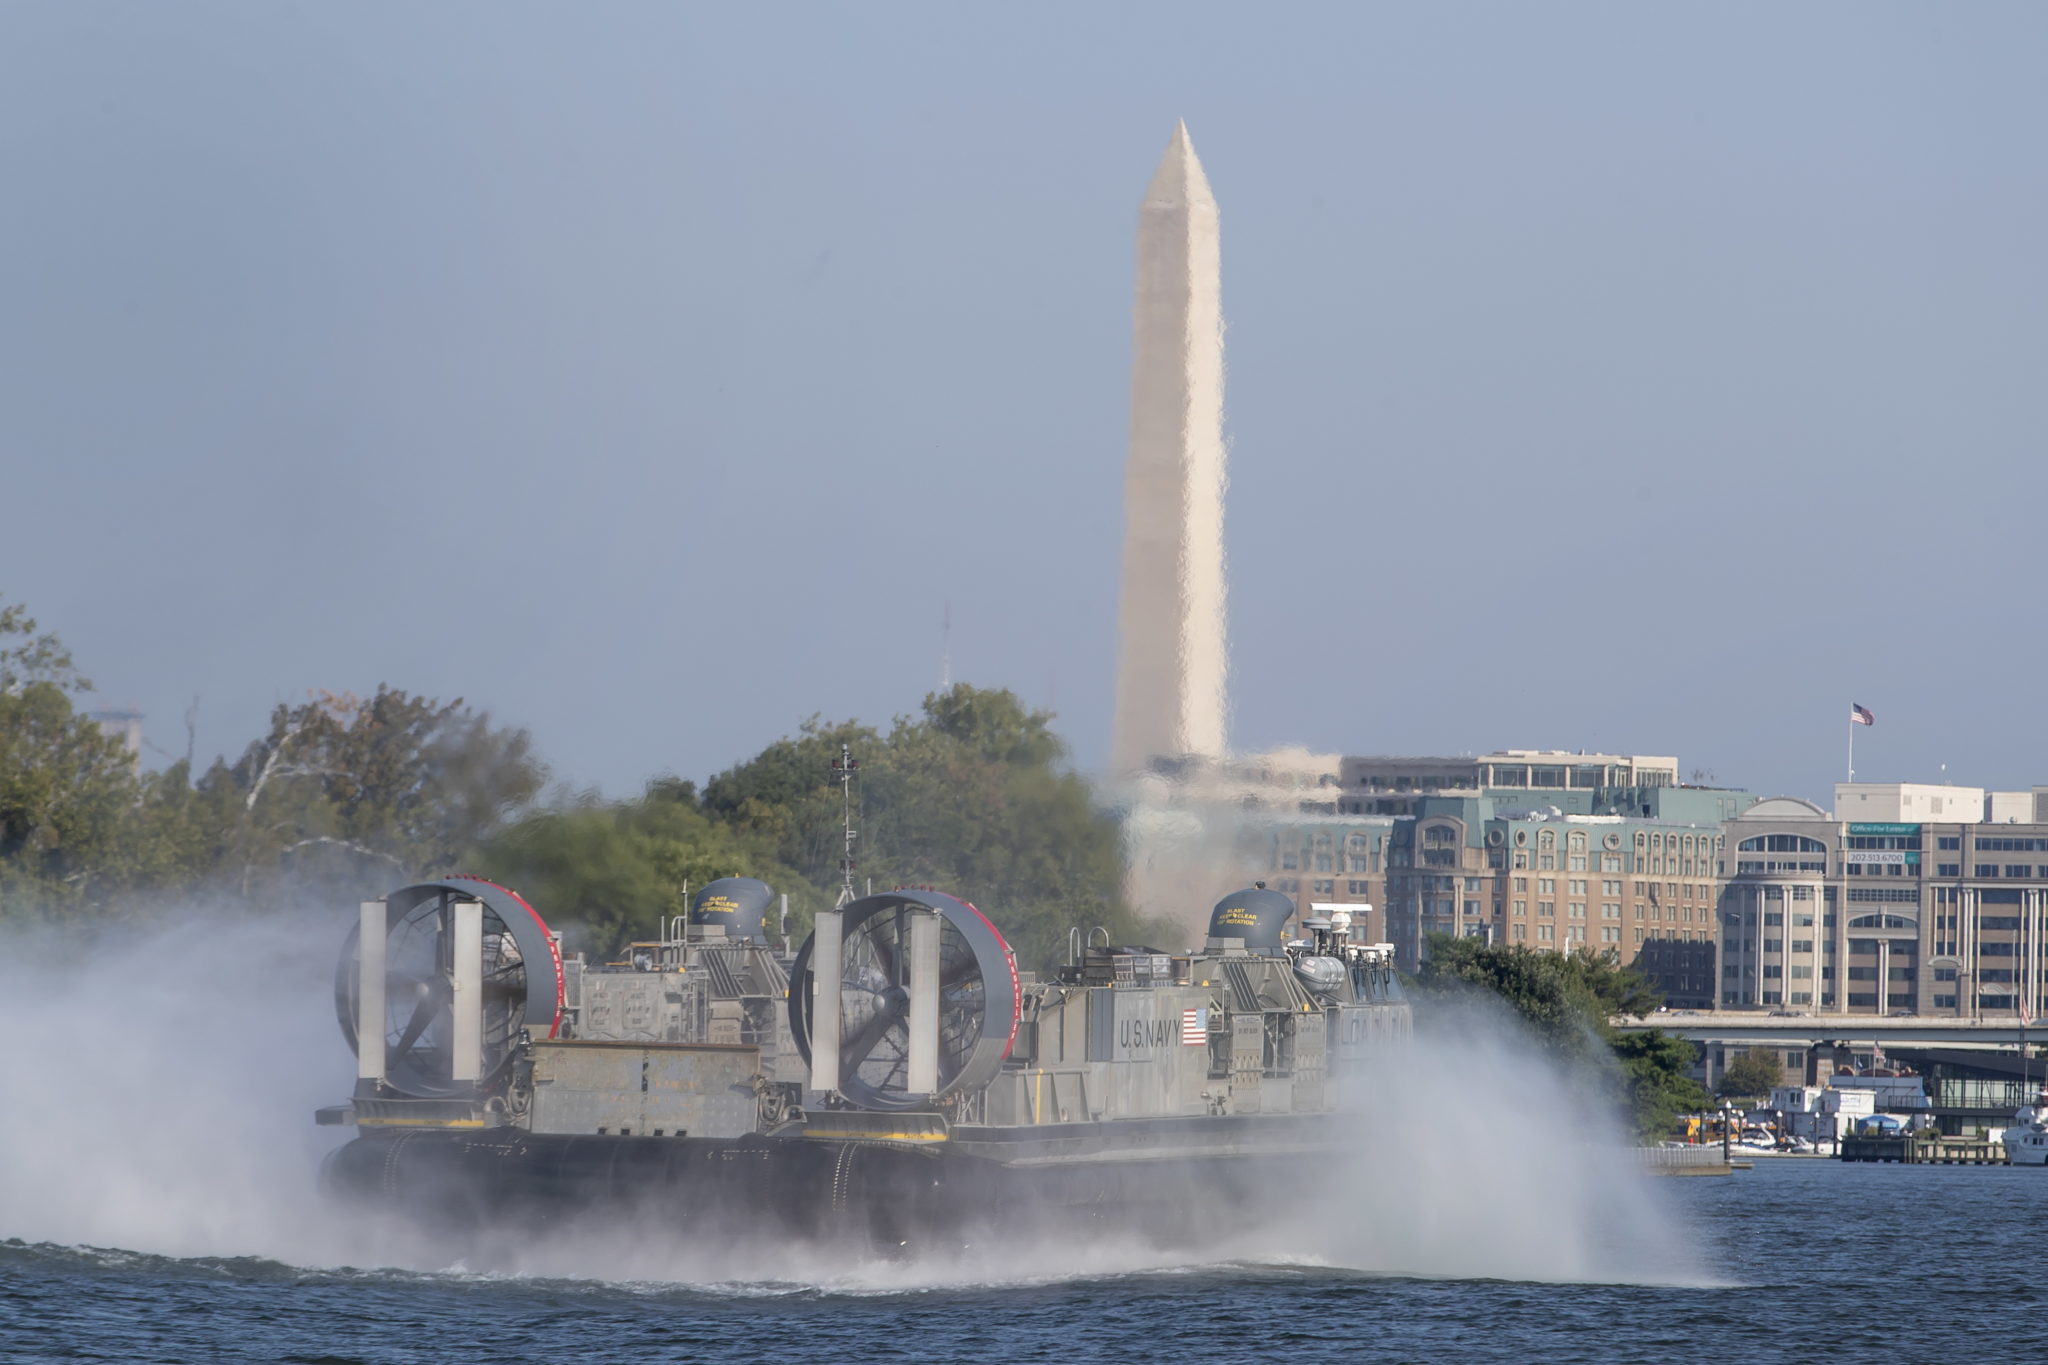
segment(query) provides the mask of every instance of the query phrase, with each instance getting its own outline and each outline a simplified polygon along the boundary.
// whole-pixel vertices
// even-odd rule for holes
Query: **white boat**
[[[2001,1138],[2010,1165],[2048,1165],[2048,1112],[2033,1108],[2021,1108],[2016,1114],[2013,1124],[2005,1129]]]

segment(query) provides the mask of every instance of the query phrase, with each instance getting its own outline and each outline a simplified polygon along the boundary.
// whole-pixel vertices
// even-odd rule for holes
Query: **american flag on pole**
[[[1182,1011],[1181,1043],[1188,1046],[1206,1046],[1208,1034],[1208,1010],[1204,1008],[1190,1008]]]
[[[1852,703],[1852,710],[1851,719],[1853,723],[1861,724],[1867,726],[1874,726],[1874,715],[1869,709],[1859,704]]]

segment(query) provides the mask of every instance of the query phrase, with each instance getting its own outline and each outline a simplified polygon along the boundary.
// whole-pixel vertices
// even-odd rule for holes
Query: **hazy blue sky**
[[[1222,207],[1229,342],[1234,739],[1355,752],[1457,752],[1509,745],[1672,753],[1731,784],[1823,796],[1840,774],[1849,702],[1871,706],[1860,776],[2009,786],[2048,781],[2041,703],[2048,625],[2037,588],[2048,389],[2048,8],[2037,5],[935,5],[64,4],[0,7],[0,590],[64,633],[107,703],[146,709],[154,743],[182,750],[181,712],[200,693],[200,755],[241,749],[277,701],[382,682],[470,701],[531,730],[559,776],[626,793],[659,769],[702,778],[820,712],[886,722],[937,684],[942,602],[952,599],[955,674],[1055,707],[1084,767],[1108,751],[1135,210],[1176,118],[1186,117]]]

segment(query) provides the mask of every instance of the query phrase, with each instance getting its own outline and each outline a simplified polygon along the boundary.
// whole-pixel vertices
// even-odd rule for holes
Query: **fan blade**
[[[867,940],[886,981],[890,984],[899,984],[901,979],[894,947],[885,941],[878,928],[867,935]]]
[[[438,982],[428,983],[428,990],[420,1000],[399,1039],[388,1055],[387,1072],[405,1059],[433,1019],[444,1006],[444,993]]]
[[[858,1070],[881,1040],[901,1018],[900,1006],[885,1002],[855,1035],[844,1043],[841,1050],[842,1068],[847,1072]]]

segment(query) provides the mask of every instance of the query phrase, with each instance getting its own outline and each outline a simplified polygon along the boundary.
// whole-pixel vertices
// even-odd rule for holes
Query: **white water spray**
[[[353,1130],[315,1128],[313,1110],[345,1097],[355,1068],[333,1022],[331,973],[347,920],[339,914],[285,920],[199,920],[105,936],[90,946],[12,931],[0,969],[0,1026],[12,1040],[0,1110],[0,1239],[108,1247],[180,1257],[262,1257],[295,1264],[448,1267],[414,1232],[340,1217],[317,1194],[319,1162]],[[591,1226],[539,1239],[509,1237],[466,1265],[502,1273],[705,1286],[814,1287],[840,1292],[892,1292],[929,1287],[1039,1283],[1248,1260],[1324,1265],[1381,1274],[1556,1281],[1698,1282],[1681,1234],[1597,1104],[1581,1099],[1504,1018],[1435,1012],[1411,1049],[1384,1057],[1363,1080],[1355,1153],[1335,1160],[1304,1158],[1296,1180],[1259,1194],[1272,1217],[1203,1245],[1164,1249],[1092,1233],[1084,1246],[1059,1233],[948,1252],[931,1260],[888,1261],[781,1243],[709,1244],[682,1228]]]

